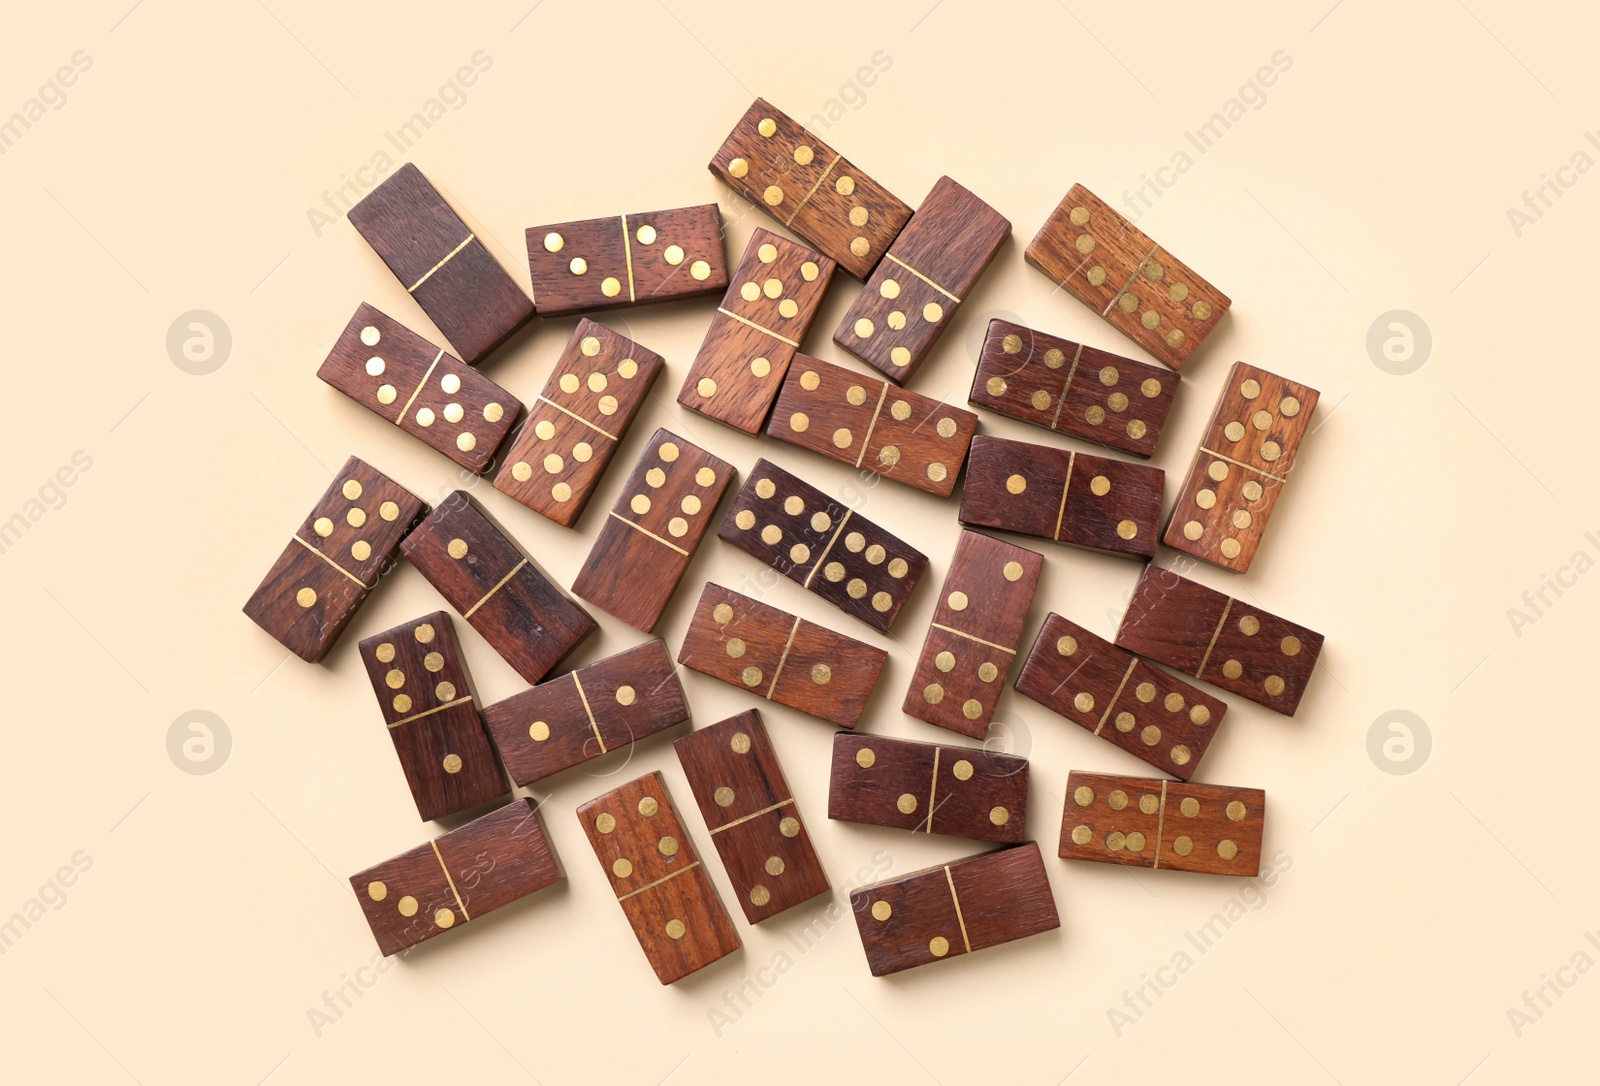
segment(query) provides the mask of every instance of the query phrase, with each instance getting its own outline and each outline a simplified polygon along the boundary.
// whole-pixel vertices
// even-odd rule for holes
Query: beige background
[[[895,3],[720,8],[687,0],[627,5],[236,4],[108,3],[14,9],[0,45],[0,117],[20,107],[80,49],[93,65],[1,158],[9,353],[0,520],[17,512],[80,450],[94,463],[1,559],[9,698],[0,917],[54,902],[0,958],[0,1002],[12,1071],[105,1082],[846,1081],[1080,1083],[1176,1076],[1185,1081],[1512,1083],[1571,1076],[1590,1063],[1600,979],[1567,968],[1600,922],[1583,774],[1596,754],[1590,662],[1600,583],[1579,577],[1517,637],[1506,611],[1581,551],[1600,557],[1585,424],[1571,420],[1596,394],[1588,331],[1600,181],[1569,171],[1553,207],[1518,237],[1506,209],[1574,158],[1594,117],[1593,15],[1510,0],[1252,3],[1222,26],[1205,8]],[[1294,63],[1140,223],[1234,298],[1233,314],[1191,365],[1158,459],[1175,491],[1230,362],[1247,358],[1322,389],[1316,429],[1261,560],[1244,580],[1207,568],[1195,575],[1327,633],[1328,649],[1298,717],[1288,721],[1237,699],[1202,776],[1269,791],[1268,849],[1290,864],[1267,890],[1210,878],[1141,874],[1053,859],[1068,768],[1139,772],[1139,764],[1010,693],[996,744],[1034,759],[1030,831],[1046,849],[1061,931],[885,981],[871,978],[848,920],[803,952],[789,938],[822,913],[819,901],[743,935],[743,953],[667,990],[652,979],[571,813],[576,804],[643,771],[663,769],[700,848],[708,843],[667,739],[566,775],[539,795],[568,881],[372,974],[373,945],[344,877],[425,839],[353,651],[358,637],[439,605],[410,569],[376,593],[324,668],[291,661],[238,610],[336,465],[355,451],[429,498],[458,485],[452,466],[316,381],[315,367],[359,300],[437,334],[342,217],[318,237],[306,215],[481,50],[493,64],[410,152],[525,283],[522,228],[540,222],[721,200],[735,258],[755,225],[704,165],[756,93],[803,119],[842,102],[825,138],[912,204],[947,170],[1011,217],[1016,231],[913,387],[963,402],[983,324],[998,312],[1129,354],[1137,349],[1024,265],[1020,249],[1074,179],[1118,203],[1281,50]],[[626,312],[608,322],[667,356],[670,366],[595,503],[608,508],[644,435],[666,424],[742,467],[763,454],[846,497],[847,469],[683,414],[672,400],[711,311],[696,302]],[[763,707],[840,901],[863,867],[905,872],[978,849],[826,821],[827,725]],[[892,659],[864,727],[908,739],[948,738],[897,710],[935,595],[922,589],[887,642],[783,582],[763,590],[782,607],[889,647]],[[1111,634],[1135,564],[1047,547],[1049,560],[1027,637],[1050,608]],[[922,545],[939,583],[957,532],[954,503],[888,485],[865,493],[864,512]],[[557,580],[571,583],[596,525],[561,531],[482,485],[477,492]],[[487,369],[516,394],[534,396],[574,322],[558,319],[519,336]],[[1368,326],[1395,308],[1432,328],[1432,357],[1411,376],[1385,374],[1367,353]],[[231,330],[232,354],[211,376],[182,373],[164,345],[175,317],[198,308]],[[1421,715],[1433,750],[1414,773],[1384,773],[1367,749],[1369,726],[1395,708]],[[758,577],[757,564],[708,539],[659,632],[676,650],[700,582]],[[191,708],[223,718],[232,753],[184,773],[168,752],[168,727]],[[498,700],[523,685],[473,631],[457,624],[481,695]],[[691,673],[684,682],[702,724],[748,705],[738,692]],[[1572,986],[1520,1035],[1506,1012],[1558,974]],[[307,1012],[354,977],[372,984],[320,1035]],[[828,337],[857,288],[840,280],[807,347],[843,362]],[[1244,916],[1203,955],[1185,937],[1236,899]],[[1107,1015],[1149,977],[1165,992],[1130,1026]],[[636,633],[605,618],[579,663],[637,643]],[[735,1020],[723,1000],[749,977],[762,993]],[[1033,439],[1040,432],[985,414],[985,432]],[[890,63],[867,88],[857,74],[880,53]],[[71,887],[41,890],[78,856]],[[1184,949],[1193,968],[1160,973]]]

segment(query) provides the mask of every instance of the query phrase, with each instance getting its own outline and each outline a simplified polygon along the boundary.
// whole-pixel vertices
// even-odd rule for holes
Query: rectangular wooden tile
[[[729,284],[719,212],[715,203],[675,209],[604,217],[527,228],[526,238],[534,297],[540,313],[548,317],[721,293]]]
[[[1320,394],[1317,390],[1245,363],[1234,363],[1169,521],[1164,541],[1167,545],[1238,573],[1246,572],[1254,558],[1271,515],[1294,464]]]
[[[1162,362],[1176,369],[1181,368],[1230,307],[1229,299],[1083,186],[1075,184],[1024,251],[1027,261]]]
[[[673,745],[748,922],[754,925],[830,889],[828,880],[813,847],[758,710],[752,709],[677,739]]]
[[[690,713],[675,668],[664,643],[658,638],[545,682],[487,707],[483,712],[489,734],[515,784],[524,787],[689,720]]]
[[[578,817],[641,947],[662,984],[670,984],[739,949],[741,942],[689,837],[676,814],[660,772],[652,772],[578,807]]]
[[[912,209],[792,119],[758,98],[741,118],[709,164],[711,172],[859,280],[866,280],[911,216]]]
[[[1116,645],[1291,717],[1295,713],[1322,650],[1324,635],[1152,565],[1145,566],[1115,638]]]
[[[364,407],[473,473],[485,472],[522,409],[521,402],[490,379],[364,302],[349,322],[318,371],[318,377]]]
[[[922,553],[809,484],[764,459],[758,460],[719,528],[719,538],[758,559],[851,616],[886,634],[929,563]]]
[[[1038,847],[1032,841],[910,874],[851,892],[851,902],[871,973],[880,976],[977,951],[1058,928],[1061,924]]]
[[[664,366],[662,356],[586,317],[580,320],[516,437],[508,447],[493,486],[556,524],[571,528],[579,517]]]
[[[1180,380],[1178,373],[996,318],[990,322],[969,396],[971,404],[1056,432],[1144,458],[1153,453],[1170,411]]]
[[[842,732],[835,736],[829,790],[829,818],[911,831],[1002,843],[1017,843],[1025,839],[1029,772],[1028,759],[986,750],[898,740],[881,736]]]
[[[574,593],[641,631],[650,632],[659,620],[715,513],[719,501],[736,474],[730,464],[663,428],[657,430],[642,453],[573,585]]]
[[[539,570],[508,535],[477,507],[465,490],[454,492],[403,541],[402,551],[415,567],[524,679],[535,684],[596,627],[593,618],[570,599]]]
[[[958,519],[964,524],[1002,530],[1106,552],[1150,559],[1156,548],[1164,486],[1164,470],[1101,456],[982,435],[973,440]]]
[[[677,657],[679,663],[741,689],[842,727],[853,728],[858,723],[887,658],[887,653],[710,582],[702,592]]]
[[[834,342],[901,384],[915,376],[943,330],[951,325],[959,307],[1010,232],[1010,222],[968,190],[947,176],[941,177],[908,222],[845,315],[834,334]]]
[[[549,886],[564,876],[547,841],[531,799],[519,798],[433,840],[350,877],[350,882],[383,955],[392,955]]]
[[[508,794],[509,788],[488,739],[449,617],[441,610],[361,640],[360,655],[422,820],[438,819]]]
[[[406,163],[348,211],[349,220],[438,327],[464,362],[473,366],[533,316],[534,304],[413,163]]]
[[[1059,850],[1060,857],[1128,866],[1252,878],[1259,874],[1264,824],[1264,790],[1219,786],[1074,771],[1069,774]]]
[[[903,711],[919,719],[977,738],[985,737],[1017,651],[1043,565],[1043,555],[972,531],[963,531],[950,566],[904,702]]]
[[[401,540],[427,510],[426,503],[355,456],[347,460],[242,609],[249,618],[301,659],[314,663],[323,659],[398,550]]]
[[[835,270],[835,262],[811,249],[757,227],[679,392],[679,404],[752,435],[760,432],[797,349],[802,344]]]
[[[1228,711],[1225,702],[1146,663],[1138,657],[1060,615],[1052,612],[1046,619],[1016,679],[1015,689],[1047,708],[1171,776],[1184,780],[1191,779]]]
[[[952,492],[974,435],[978,417],[969,411],[805,355],[798,355],[786,378],[767,428],[768,436],[884,478],[947,498]]]

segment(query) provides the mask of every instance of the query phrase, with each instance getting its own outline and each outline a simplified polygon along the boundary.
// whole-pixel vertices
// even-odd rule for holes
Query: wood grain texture
[[[748,923],[757,924],[829,890],[829,882],[816,854],[759,712],[752,709],[677,739],[673,745]]]
[[[433,840],[350,877],[350,882],[382,954],[390,956],[549,886],[564,876],[548,844],[531,799],[520,798]]]
[[[728,287],[728,276],[719,210],[715,203],[674,209],[603,217],[527,228],[526,241],[535,301],[542,316],[555,316],[716,294]]]
[[[301,659],[315,664],[325,657],[382,573],[391,568],[401,541],[428,509],[423,501],[354,455],[347,460],[242,609],[249,618]]]
[[[975,414],[949,404],[808,356],[798,354],[784,383],[766,432],[769,436],[864,471],[944,497],[951,495],[978,423]]]
[[[1173,777],[1186,781],[1195,773],[1228,710],[1224,702],[1152,666],[1061,615],[1048,615],[1016,680],[1014,688],[1040,704]]]
[[[1163,469],[1067,450],[982,435],[973,440],[958,519],[965,524],[1008,531],[1086,548],[1147,559],[1153,557],[1157,542],[1165,476]]]
[[[834,273],[835,262],[811,249],[757,227],[679,393],[679,404],[752,435],[760,432],[797,349],[803,342]]]
[[[1024,251],[1026,260],[1161,361],[1175,369],[1181,368],[1230,307],[1229,299],[1083,186],[1075,184]]]
[[[1170,411],[1180,380],[1178,373],[996,318],[990,321],[968,400],[974,405],[1097,445],[1146,458],[1153,453]]]
[[[1242,362],[1234,364],[1172,513],[1163,542],[1169,546],[1236,572],[1246,573],[1260,545],[1266,526],[1297,458],[1319,396],[1319,391]]]
[[[1152,565],[1145,566],[1116,636],[1116,645],[1291,717],[1295,713],[1322,650],[1324,635]]]
[[[904,702],[903,711],[920,719],[978,739],[985,736],[1017,651],[1043,565],[1043,555],[972,531],[962,531]]]
[[[523,553],[516,543],[478,508],[466,491],[454,491],[403,541],[402,552],[444,597],[527,682],[536,683],[596,627],[592,617],[557,588]]]
[[[640,457],[573,585],[574,593],[643,632],[653,631],[709,525],[715,520],[717,506],[736,473],[730,464],[663,428],[656,431]]]
[[[485,731],[469,676],[448,616],[440,610],[361,640],[360,655],[422,820],[438,819],[508,794],[509,790]]]
[[[928,566],[927,556],[811,485],[762,458],[739,491],[719,529],[719,538],[761,561],[853,617],[886,634]]]
[[[524,787],[689,720],[689,709],[674,666],[663,641],[652,640],[543,683],[487,707],[483,712],[489,734],[515,784]]]
[[[853,728],[858,723],[887,658],[886,652],[809,622],[710,582],[702,592],[677,657],[679,663],[741,689],[842,727]]]
[[[541,393],[506,452],[494,487],[557,524],[570,528],[577,521],[664,366],[662,356],[596,322],[581,318]]]
[[[1259,874],[1263,835],[1265,794],[1261,789],[1229,787],[1072,771],[1068,779],[1059,854],[1063,858],[1138,867],[1253,878]]]
[[[999,843],[1016,843],[1025,839],[1029,772],[1027,759],[981,749],[904,741],[866,734],[838,733],[834,739],[829,790],[829,819]]]
[[[648,961],[662,984],[670,984],[739,949],[741,942],[672,804],[661,774],[655,771],[581,805],[576,813]]]
[[[318,371],[318,377],[364,407],[473,473],[481,473],[490,468],[497,450],[523,409],[520,401],[490,379],[369,305],[362,303]]]
[[[866,280],[911,216],[912,209],[792,119],[758,98],[741,118],[709,164],[711,172],[859,280]]]
[[[414,164],[406,163],[348,211],[349,220],[438,327],[466,364],[474,365],[534,316],[534,304]]]
[[[951,325],[962,301],[966,298],[1012,229],[1009,221],[968,190],[947,176],[940,178],[904,228],[844,316],[833,336],[834,342],[900,384],[910,380],[923,363],[943,330]]]
[[[1061,924],[1037,844],[1029,842],[910,874],[851,892],[851,902],[871,973],[880,976],[955,957],[1058,928]]]

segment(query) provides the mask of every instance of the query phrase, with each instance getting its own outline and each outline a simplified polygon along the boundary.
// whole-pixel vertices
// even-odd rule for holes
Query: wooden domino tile
[[[740,941],[729,917],[674,810],[660,772],[653,772],[578,807],[578,816],[641,947],[662,984],[670,984],[741,948]]]
[[[677,739],[673,745],[748,923],[756,924],[829,890],[829,882],[816,854],[759,713],[753,709]]]
[[[843,318],[833,337],[837,344],[901,384],[912,378],[1011,230],[1011,222],[948,176],[940,178],[893,244]]]
[[[454,491],[404,541],[401,548],[406,557],[444,597],[527,682],[536,683],[595,628],[594,619],[545,577],[510,538],[479,509],[465,491]]]
[[[829,819],[999,843],[1017,843],[1025,839],[1029,769],[1027,759],[985,750],[897,740],[880,736],[841,732],[835,735],[829,790]]]
[[[729,464],[663,428],[656,431],[640,457],[573,585],[574,593],[641,631],[653,630],[677,586],[735,473]]]
[[[1014,659],[1042,569],[1043,555],[972,531],[963,531],[948,571],[933,618],[902,707],[906,714],[975,738],[984,738]]]
[[[1116,645],[1291,717],[1295,713],[1322,650],[1324,635],[1152,565],[1145,566],[1115,638]]]
[[[429,842],[352,876],[350,882],[382,954],[392,955],[547,887],[564,876],[541,828],[532,799],[519,798]]]
[[[1001,530],[1112,553],[1149,559],[1155,554],[1165,477],[1162,469],[1090,454],[988,436],[974,437],[958,519],[965,524]]]
[[[798,355],[783,385],[766,432],[769,436],[870,473],[944,497],[951,495],[973,437],[978,418],[972,412],[805,355]]]
[[[1231,301],[1082,185],[1074,185],[1025,250],[1026,260],[1162,362],[1178,370],[1223,317]]]
[[[534,316],[534,304],[413,163],[406,163],[348,211],[348,219],[437,326],[467,365],[475,364]]]
[[[485,472],[522,409],[521,402],[490,379],[371,306],[362,303],[318,371],[318,377],[359,404],[473,473]]]
[[[1255,556],[1270,517],[1293,467],[1320,394],[1314,389],[1242,362],[1234,364],[1167,526],[1165,544],[1236,572],[1246,572]]]
[[[761,561],[853,617],[886,634],[927,567],[927,558],[914,548],[797,477],[761,458],[740,490],[718,532],[718,537]]]
[[[792,119],[758,98],[736,125],[709,165],[710,171],[860,281],[868,277],[912,215],[912,209]]]
[[[678,395],[679,404],[749,434],[759,433],[796,352],[807,333],[836,267],[833,260],[760,227],[756,229]]]
[[[360,654],[421,818],[432,821],[505,795],[509,790],[486,734],[467,672],[448,616],[442,610],[366,638],[360,642]]]
[[[880,976],[977,951],[1058,928],[1060,921],[1038,846],[1032,841],[910,874],[851,892],[851,902],[871,974]]]
[[[540,684],[487,707],[483,712],[489,734],[515,784],[524,787],[689,720],[690,713],[676,670],[663,641],[652,640]]]
[[[547,317],[700,296],[724,291],[728,282],[719,209],[715,203],[668,210],[605,217],[527,228],[526,238],[534,297],[540,314]]]
[[[505,454],[494,487],[557,524],[570,528],[579,517],[664,366],[662,357],[603,325],[581,318],[537,401],[530,406],[526,420]]]
[[[1259,874],[1264,822],[1264,790],[1230,787],[1071,771],[1068,778],[1059,851],[1060,857],[1136,867],[1253,878]]]
[[[1017,691],[1168,775],[1186,781],[1194,774],[1228,710],[1225,702],[1171,676],[1060,615],[1052,612],[1046,619],[1014,684]]]
[[[396,553],[402,539],[427,509],[426,503],[353,455],[347,460],[242,609],[248,617],[297,656],[314,664],[325,656]]]
[[[678,655],[678,662],[728,684],[837,725],[852,729],[859,720],[888,656],[882,650],[808,622],[716,584],[708,583],[701,594]]]
[[[968,402],[1019,420],[1145,459],[1153,453],[1171,408],[1180,379],[1178,373],[1034,330],[1012,322],[996,319],[990,321]]]

